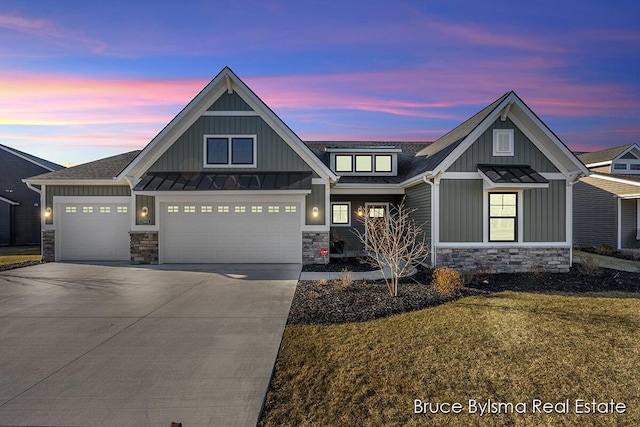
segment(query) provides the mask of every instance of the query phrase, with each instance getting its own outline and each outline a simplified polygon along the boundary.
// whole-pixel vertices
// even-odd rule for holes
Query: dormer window
[[[397,175],[397,153],[402,150],[391,147],[385,148],[377,148],[363,149],[363,152],[354,152],[354,149],[338,148],[328,148],[327,150],[330,154],[331,169],[338,174],[342,175],[383,176],[393,176]]]

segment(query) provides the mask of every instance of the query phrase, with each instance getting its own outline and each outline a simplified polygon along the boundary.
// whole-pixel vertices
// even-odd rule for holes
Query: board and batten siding
[[[525,164],[530,166],[538,172],[558,172],[558,170],[551,162],[515,125],[512,121],[508,119],[503,122],[498,119],[449,167],[448,172],[476,172],[478,164]],[[493,129],[514,129],[514,156],[493,156]]]
[[[541,188],[523,190],[523,205],[520,210],[523,216],[523,225],[524,231],[523,242],[562,242],[566,241],[566,180],[551,180],[547,189]]]
[[[621,248],[640,248],[640,242],[637,238],[638,234],[637,199],[624,199],[620,201],[621,215]]]
[[[417,209],[409,217],[418,225],[422,227],[425,242],[431,246],[431,186],[427,184],[417,184],[417,185],[410,187],[405,190],[405,207],[411,209]]]
[[[115,196],[131,196],[130,186],[105,185],[101,186],[56,186],[46,186],[46,194],[45,199],[46,207],[53,207],[53,198],[59,196],[78,196],[82,197],[91,196],[102,196],[106,197]],[[45,224],[53,224],[53,214],[45,220]]]
[[[312,184],[312,192],[305,197],[305,207],[302,207],[306,210],[305,215],[305,225],[325,225],[325,218],[327,214],[325,211],[325,184]],[[318,213],[317,217],[313,217],[313,207],[318,207]]]
[[[483,203],[483,180],[442,179],[439,186],[440,196],[440,242],[483,242],[483,215],[482,211]]]
[[[618,242],[617,232],[618,226],[618,202],[617,195],[640,193],[638,186],[610,181],[592,177],[584,177],[573,186],[573,244],[578,245],[586,245],[593,246],[608,245],[616,249]]]
[[[351,226],[331,226],[331,238],[336,232],[340,239],[346,242],[344,249],[346,251],[363,251],[364,247],[357,236],[354,234],[353,230],[356,229],[364,234],[364,224],[358,220],[357,213],[358,208],[361,207],[364,209],[367,203],[388,203],[391,205],[398,203],[398,197],[394,195],[342,195],[331,195],[331,202],[351,202],[351,210],[350,214]],[[329,211],[328,216],[328,221],[331,222],[331,214]]]
[[[253,111],[253,109],[235,92],[228,94],[228,92],[224,92],[208,109],[208,111]]]
[[[254,116],[212,117],[204,116],[198,119],[155,163],[148,171],[153,172],[188,172],[226,170],[219,168],[204,168],[204,135],[257,135],[257,168],[239,168],[231,169],[233,173],[250,172],[312,172],[311,168],[306,163],[261,117]]]

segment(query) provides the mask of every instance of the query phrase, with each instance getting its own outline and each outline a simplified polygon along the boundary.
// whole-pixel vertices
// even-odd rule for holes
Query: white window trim
[[[369,208],[372,207],[376,207],[383,206],[385,209],[385,215],[384,217],[388,227],[389,217],[389,203],[387,202],[378,202],[380,203],[372,202],[366,202],[365,204],[365,208],[364,215],[368,217],[369,213]],[[366,227],[365,228],[365,247],[369,248],[368,247],[368,235]]]
[[[524,211],[523,200],[523,190],[511,191],[503,191],[491,190],[493,191],[483,190],[483,243],[497,247],[512,245],[518,243],[524,243],[524,226],[523,215]],[[489,193],[504,193],[506,192],[511,193],[517,193],[517,210],[516,214],[517,220],[517,241],[512,241],[502,242],[489,240]]]
[[[222,169],[227,169],[234,168],[238,169],[257,168],[257,135],[231,135],[205,134],[203,137],[203,168]],[[253,163],[249,164],[232,164],[232,138],[245,138],[253,140]],[[228,144],[228,164],[209,164],[207,161],[208,156],[207,145],[207,138],[227,138]]]
[[[352,216],[351,209],[351,203],[350,201],[346,201],[344,202],[331,202],[330,213],[329,212],[330,219],[330,223],[332,227],[350,227],[351,225]],[[335,205],[347,205],[347,223],[334,223],[333,218],[333,206]]]
[[[492,155],[497,157],[504,156],[514,156],[514,129],[493,129],[493,151]],[[500,135],[509,135],[510,150],[508,152],[504,152],[498,151],[498,143]]]

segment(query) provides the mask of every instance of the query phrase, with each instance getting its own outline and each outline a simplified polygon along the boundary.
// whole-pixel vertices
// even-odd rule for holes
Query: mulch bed
[[[619,291],[624,292],[640,292],[640,274],[606,269],[602,269],[598,274],[586,275],[573,268],[569,273],[543,274],[524,273],[496,274],[482,276],[475,279],[457,295],[450,296],[439,294],[431,290],[430,283],[431,270],[422,270],[412,277],[403,279],[399,287],[399,297],[391,297],[384,281],[355,281],[345,289],[341,289],[336,281],[299,281],[289,314],[287,324],[336,324],[366,321],[434,306],[459,299],[466,296],[509,290],[527,292],[561,292],[574,293]]]
[[[375,268],[371,264],[360,258],[332,258],[328,264],[315,264],[303,265],[302,271],[309,272],[341,272],[344,268],[352,272],[361,272],[375,270]]]
[[[587,247],[576,247],[576,249],[584,252],[612,257],[622,259],[634,261],[640,261],[640,251],[632,250],[614,250],[608,247],[604,246],[600,247],[595,247],[589,246]]]

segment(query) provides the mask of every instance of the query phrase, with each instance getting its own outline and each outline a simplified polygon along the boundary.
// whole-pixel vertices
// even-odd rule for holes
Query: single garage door
[[[162,260],[166,263],[301,263],[301,207],[299,202],[253,202],[213,203],[161,203],[161,227],[160,238],[162,249]]]
[[[126,203],[65,203],[59,205],[58,213],[59,217],[58,228],[56,234],[60,260],[103,260],[112,261],[129,260],[130,242],[129,236],[130,222],[129,209]]]

